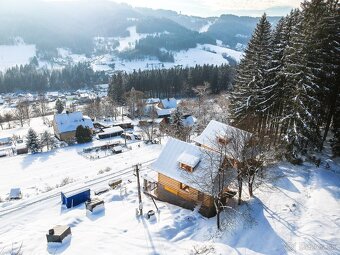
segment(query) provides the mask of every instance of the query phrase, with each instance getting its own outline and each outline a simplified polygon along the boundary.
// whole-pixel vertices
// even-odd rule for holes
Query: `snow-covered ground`
[[[23,65],[29,63],[30,59],[36,55],[36,49],[35,45],[30,45],[20,44],[18,45],[0,45],[0,71],[4,71],[7,69],[16,65]]]
[[[340,237],[338,233],[340,222],[340,160],[323,155],[323,162],[319,168],[309,163],[299,166],[294,166],[286,162],[277,163],[268,170],[267,182],[255,191],[255,198],[244,197],[245,201],[229,218],[224,232],[216,232],[216,218],[207,219],[194,212],[162,202],[155,201],[160,210],[156,215],[156,220],[150,221],[144,217],[136,217],[138,202],[136,178],[131,170],[132,164],[143,163],[142,172],[151,161],[158,156],[162,148],[163,145],[143,145],[131,144],[133,150],[97,160],[86,159],[78,153],[92,144],[72,146],[45,153],[24,155],[0,159],[0,196],[4,199],[11,187],[21,187],[24,198],[20,201],[7,201],[0,203],[0,254],[7,254],[13,248],[21,246],[24,254],[128,254],[200,254],[194,251],[205,249],[214,254],[280,255],[289,254],[340,254]],[[85,187],[95,189],[107,185],[108,179],[121,177],[126,184],[126,190],[112,190],[99,196],[105,201],[105,211],[91,215],[86,212],[83,204],[71,209],[61,208],[59,192]],[[48,229],[58,224],[70,225],[72,229],[72,238],[62,245],[47,245],[45,236]],[[156,209],[152,201],[143,195],[144,212]],[[70,184],[59,187],[65,177],[69,177]],[[108,140],[94,141],[93,145],[105,144]],[[326,161],[330,167],[326,168]]]

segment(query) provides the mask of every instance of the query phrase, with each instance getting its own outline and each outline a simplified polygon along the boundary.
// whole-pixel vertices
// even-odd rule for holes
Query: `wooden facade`
[[[196,189],[184,184],[165,175],[158,172],[158,190],[157,195],[159,199],[175,204],[180,205],[173,199],[171,199],[171,195],[178,197],[187,202],[187,204],[182,204],[184,203],[179,201],[181,206],[190,209],[192,209],[199,204],[201,204],[201,208],[200,212],[207,217],[211,217],[215,215],[215,211],[213,198],[211,195],[201,192]]]

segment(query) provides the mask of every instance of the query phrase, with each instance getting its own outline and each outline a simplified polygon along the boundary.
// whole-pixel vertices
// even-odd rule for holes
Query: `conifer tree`
[[[56,104],[55,106],[58,114],[61,114],[62,113],[64,109],[64,105],[60,99],[57,99]]]
[[[35,153],[39,151],[40,149],[40,142],[37,134],[31,127],[28,131],[26,144],[29,150],[33,153]]]
[[[234,84],[235,91],[233,93],[231,100],[231,111],[236,125],[240,126],[251,131],[261,131],[262,121],[265,117],[260,107],[262,99],[261,97],[262,91],[266,86],[266,78],[270,55],[271,26],[267,19],[266,14],[264,14],[260,19],[258,23],[246,50],[245,55],[238,68]],[[252,120],[253,125],[250,126],[245,123]]]

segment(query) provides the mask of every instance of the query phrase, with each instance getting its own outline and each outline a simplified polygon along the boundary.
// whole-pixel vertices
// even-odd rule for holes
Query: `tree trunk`
[[[240,172],[238,178],[237,176],[238,182],[238,205],[240,205],[242,200],[241,198],[242,196],[242,182],[243,184],[242,179],[241,175],[240,177]]]

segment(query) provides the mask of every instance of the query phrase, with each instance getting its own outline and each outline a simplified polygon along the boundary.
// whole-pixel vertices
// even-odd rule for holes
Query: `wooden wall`
[[[160,173],[158,173],[158,182],[163,186],[165,190],[188,201],[201,202],[204,206],[209,207],[214,206],[213,202],[213,198],[209,195],[204,193],[202,193],[195,189],[191,187],[190,186],[188,191],[186,191],[180,188],[181,187],[181,183],[171,178]]]

